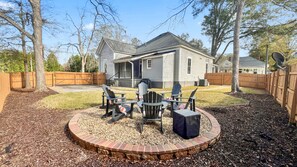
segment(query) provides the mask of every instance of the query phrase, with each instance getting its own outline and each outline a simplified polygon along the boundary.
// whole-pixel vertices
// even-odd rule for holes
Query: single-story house
[[[198,78],[203,79],[205,73],[209,73],[213,71],[214,67],[213,62],[214,58],[200,51],[187,42],[175,35],[169,32],[166,32],[139,46],[136,46],[129,44],[105,38],[102,39],[95,53],[99,56],[99,70],[106,73],[107,80],[113,80],[116,86],[131,87],[135,87],[138,82],[143,78],[147,78],[151,80],[152,87],[164,88],[171,87],[176,83],[179,83],[183,86],[192,85],[199,80]]]
[[[260,74],[265,74],[265,62],[261,61],[260,61],[252,57],[246,56],[248,57],[240,57],[239,60],[239,73],[243,73]],[[218,62],[219,72],[232,72],[232,66],[231,57],[228,59],[224,60],[220,62]]]

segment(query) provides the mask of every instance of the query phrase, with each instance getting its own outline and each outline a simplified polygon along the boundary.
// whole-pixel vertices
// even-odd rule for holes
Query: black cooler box
[[[195,137],[199,135],[200,127],[200,121],[201,115],[197,112],[192,111],[187,109],[182,109],[184,110],[177,110],[173,112],[173,131],[182,137],[186,139],[194,138]]]

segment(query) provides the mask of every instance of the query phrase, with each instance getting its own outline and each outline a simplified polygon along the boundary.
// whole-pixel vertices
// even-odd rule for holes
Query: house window
[[[206,63],[206,73],[208,73],[208,63]]]
[[[151,59],[148,59],[147,62],[147,69],[151,69],[152,64]]]
[[[191,60],[193,59],[189,58],[187,60],[187,74],[191,74],[191,67],[192,61]]]

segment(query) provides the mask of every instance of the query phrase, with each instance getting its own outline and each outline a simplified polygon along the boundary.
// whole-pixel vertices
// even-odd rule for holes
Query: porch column
[[[131,70],[132,75],[131,73],[131,79],[132,83],[131,84],[133,89],[134,87],[134,66],[133,62],[129,61],[128,61],[131,65],[132,69]]]

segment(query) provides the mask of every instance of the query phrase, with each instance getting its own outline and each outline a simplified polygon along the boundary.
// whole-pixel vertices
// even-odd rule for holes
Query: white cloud
[[[15,8],[14,4],[10,3],[11,2],[6,2],[0,1],[0,9],[6,10],[13,9]]]
[[[89,23],[85,25],[84,28],[84,29],[88,30],[92,30],[94,25],[93,23]]]

